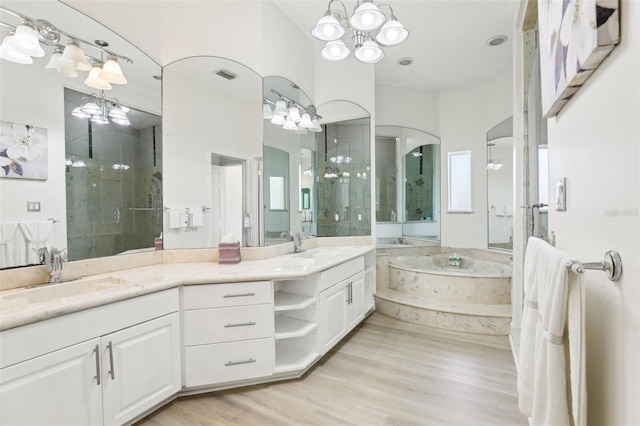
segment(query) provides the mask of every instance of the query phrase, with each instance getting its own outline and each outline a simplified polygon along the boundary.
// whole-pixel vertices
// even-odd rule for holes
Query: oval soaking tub
[[[498,304],[509,304],[511,300],[511,282],[512,266],[507,264],[478,259],[466,256],[461,256],[461,267],[452,267],[448,265],[449,254],[437,254],[435,255],[397,256],[389,258],[389,288],[404,293],[427,297],[433,300],[467,303]]]

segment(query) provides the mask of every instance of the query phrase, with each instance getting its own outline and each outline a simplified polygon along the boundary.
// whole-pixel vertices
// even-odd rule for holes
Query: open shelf
[[[305,369],[315,361],[319,357],[319,353],[315,352],[311,352],[295,347],[280,343],[276,343],[276,360],[275,373],[280,373]]]
[[[302,337],[308,334],[317,328],[317,323],[305,321],[282,316],[275,316],[275,340],[289,338]]]
[[[276,292],[274,295],[274,299],[275,311],[282,311],[303,309],[310,306],[316,302],[316,298],[314,297],[300,295],[296,294],[281,292]]]

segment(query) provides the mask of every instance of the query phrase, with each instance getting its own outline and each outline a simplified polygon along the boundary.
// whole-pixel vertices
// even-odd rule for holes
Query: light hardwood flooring
[[[322,359],[306,375],[299,379],[181,398],[176,400],[139,422],[138,426],[223,425],[500,425],[527,425],[526,418],[518,412],[515,368],[507,337],[474,335],[438,330],[404,322],[374,313]]]

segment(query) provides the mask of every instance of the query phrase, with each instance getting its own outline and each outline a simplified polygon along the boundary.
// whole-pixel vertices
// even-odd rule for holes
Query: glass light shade
[[[92,68],[87,59],[83,51],[75,40],[70,40],[68,45],[64,48],[63,54],[59,60],[62,65],[69,66],[77,70],[86,71],[90,70]]]
[[[381,26],[386,18],[384,14],[370,1],[365,1],[355,9],[354,13],[350,19],[350,23],[356,30],[363,31],[371,31]]]
[[[99,75],[100,79],[115,84],[126,84],[127,81],[123,74],[120,66],[114,57],[109,57],[106,62],[105,62]]]
[[[278,125],[284,125],[286,121],[285,117],[282,115],[280,115],[274,114],[273,118],[271,119],[271,123]]]
[[[78,107],[74,108],[71,114],[71,115],[76,117],[79,118],[86,119],[91,117],[91,114],[88,113],[82,110],[81,107]]]
[[[102,69],[100,62],[94,64],[87,78],[84,82],[87,86],[100,90],[111,90],[112,88],[110,83],[101,79],[100,77]]]
[[[94,123],[101,124],[108,124],[109,122],[106,116],[102,115],[103,114],[100,114],[93,116],[90,121]]]
[[[350,53],[349,49],[342,40],[337,40],[333,41],[330,41],[325,45],[321,51],[321,56],[325,59],[333,61],[338,61],[346,58]]]
[[[312,30],[312,35],[316,38],[323,41],[331,41],[336,40],[340,38],[346,33],[344,28],[335,17],[332,16],[330,11],[327,11],[323,17],[319,20]]]
[[[113,118],[112,121],[117,124],[123,126],[130,126],[131,124],[127,117],[123,118]]]
[[[270,105],[266,103],[264,104],[263,105],[263,119],[269,119],[273,118],[274,115]]]
[[[3,40],[2,45],[0,45],[0,58],[16,63],[21,64],[29,64],[33,63],[32,57],[17,50],[10,45],[10,40],[13,36],[8,34]]]
[[[296,107],[294,106],[289,109],[289,112],[287,118],[288,121],[299,122],[301,119],[299,111],[300,110]]]
[[[378,45],[374,40],[368,39],[363,44],[360,48],[356,49],[355,54],[356,58],[360,61],[366,63],[375,63],[380,61],[384,56],[384,52]]]
[[[60,58],[62,55],[62,50],[57,48],[52,55],[48,63],[45,67],[45,70],[50,71],[48,72],[56,73],[61,76],[66,77],[77,77],[77,73],[71,66],[65,65],[60,62]]]
[[[393,15],[383,26],[380,30],[376,36],[376,41],[380,44],[384,46],[393,46],[401,43],[408,37],[409,33],[400,22],[397,21]]]
[[[309,128],[309,131],[314,132],[322,132],[322,129],[317,118],[314,118],[312,121],[312,127]]]
[[[93,102],[89,102],[82,106],[81,109],[82,111],[89,114],[94,115],[99,114],[101,111],[100,107],[95,103]]]
[[[280,116],[285,117],[288,113],[287,106],[285,102],[286,101],[280,100],[276,102],[276,105],[274,111],[274,116]]]
[[[15,33],[9,42],[16,50],[33,57],[40,57],[44,56],[44,51],[40,45],[38,37],[38,34],[35,29],[28,25],[22,24],[16,28]]]
[[[124,113],[124,112],[120,106],[114,106],[116,107],[112,108],[108,115],[108,116],[113,118],[116,119],[122,119],[126,120],[128,119],[126,113]]]
[[[130,110],[130,108],[124,105],[119,105],[119,106],[124,113],[128,113]]]
[[[308,129],[313,126],[310,116],[308,113],[303,113],[301,117],[301,119],[298,125],[301,128]]]
[[[297,128],[296,123],[292,120],[287,119],[284,124],[283,127],[285,130],[296,130]]]

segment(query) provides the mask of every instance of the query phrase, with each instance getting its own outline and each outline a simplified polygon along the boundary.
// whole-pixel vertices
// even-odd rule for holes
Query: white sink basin
[[[27,304],[34,304],[50,302],[55,300],[80,296],[94,292],[113,288],[125,284],[129,284],[129,282],[115,277],[102,277],[104,278],[87,279],[72,281],[64,283],[54,283],[40,286],[33,288],[8,293],[0,296],[0,306],[5,307]]]

